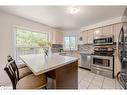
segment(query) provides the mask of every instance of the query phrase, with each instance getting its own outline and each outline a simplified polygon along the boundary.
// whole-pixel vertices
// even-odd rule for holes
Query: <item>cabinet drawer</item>
[[[111,78],[113,78],[113,71],[112,70],[108,70],[100,68],[99,68],[92,66],[91,67],[91,71],[96,74],[97,74]]]

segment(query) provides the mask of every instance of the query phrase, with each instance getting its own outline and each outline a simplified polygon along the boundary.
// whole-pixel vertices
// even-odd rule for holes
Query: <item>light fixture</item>
[[[69,13],[72,14],[77,14],[79,12],[80,8],[78,7],[69,7]]]

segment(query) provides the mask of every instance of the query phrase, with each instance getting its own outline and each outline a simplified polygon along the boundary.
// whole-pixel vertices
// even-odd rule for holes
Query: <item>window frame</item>
[[[66,35],[68,36],[64,36],[63,40],[64,38],[64,50],[77,50],[77,37],[74,35]],[[65,42],[65,37],[69,37],[69,45],[70,43],[70,38],[73,37],[75,38],[75,48],[70,48],[70,44],[68,49],[67,47],[66,49]]]
[[[15,60],[17,56],[16,57],[17,53],[16,51],[17,47],[17,40],[16,35],[17,37],[16,33],[17,35],[16,31],[17,33],[17,28],[27,30],[32,32],[41,33],[47,33],[48,37],[48,41],[51,41],[51,36],[50,32],[46,31],[48,32],[45,32],[42,30],[43,31],[34,29],[28,27],[24,27],[16,25],[14,25],[12,31],[14,32],[12,33],[13,45],[14,46],[13,49],[14,56]]]
[[[19,29],[31,32],[32,33],[45,34],[47,35],[47,41],[49,41],[49,34],[46,32],[40,32],[36,31],[38,32],[30,30],[22,28],[16,28],[16,43],[15,41],[16,45],[17,48],[17,29]],[[32,47],[38,47],[36,46],[29,46]],[[24,45],[23,47],[25,47]]]

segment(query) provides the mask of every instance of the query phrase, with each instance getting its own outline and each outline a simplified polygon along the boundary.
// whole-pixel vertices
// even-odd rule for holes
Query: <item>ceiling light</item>
[[[69,7],[69,13],[72,14],[77,14],[79,12],[80,8],[76,7]]]

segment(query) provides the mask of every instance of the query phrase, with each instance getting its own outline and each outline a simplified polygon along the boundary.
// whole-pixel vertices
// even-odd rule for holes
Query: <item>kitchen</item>
[[[125,74],[125,78],[126,76],[126,67],[122,73],[120,73],[121,69],[122,69],[120,61],[125,57],[123,56],[119,59],[121,53],[120,48],[122,48],[122,44],[118,44],[122,41],[120,37],[124,38],[122,33],[120,36],[121,31],[126,31],[127,21],[126,22],[127,11],[126,6],[103,6],[105,7],[97,6],[79,6],[75,7],[61,6],[51,6],[31,7],[27,6],[23,7],[13,6],[0,6],[0,10],[1,26],[2,24],[1,30],[4,36],[0,35],[1,41],[6,41],[6,44],[2,42],[2,47],[1,51],[3,55],[0,59],[2,64],[2,68],[0,68],[1,74],[3,76],[0,80],[1,89],[10,89],[10,80],[6,73],[5,67],[7,62],[6,59],[9,54],[12,58],[16,60],[18,66],[21,67],[25,64],[32,72],[35,75],[39,75],[46,72],[46,77],[48,77],[47,85],[47,89],[126,89],[126,78],[124,84],[123,80],[121,85],[121,76]],[[42,59],[44,59],[45,67],[41,68]],[[62,72],[67,70],[73,73]],[[45,52],[45,56],[40,55]],[[47,19],[50,15],[51,19]],[[63,80],[65,76],[67,80]],[[35,64],[37,61],[38,65]],[[45,40],[40,40],[43,38]],[[92,16],[96,14],[96,16]]]

